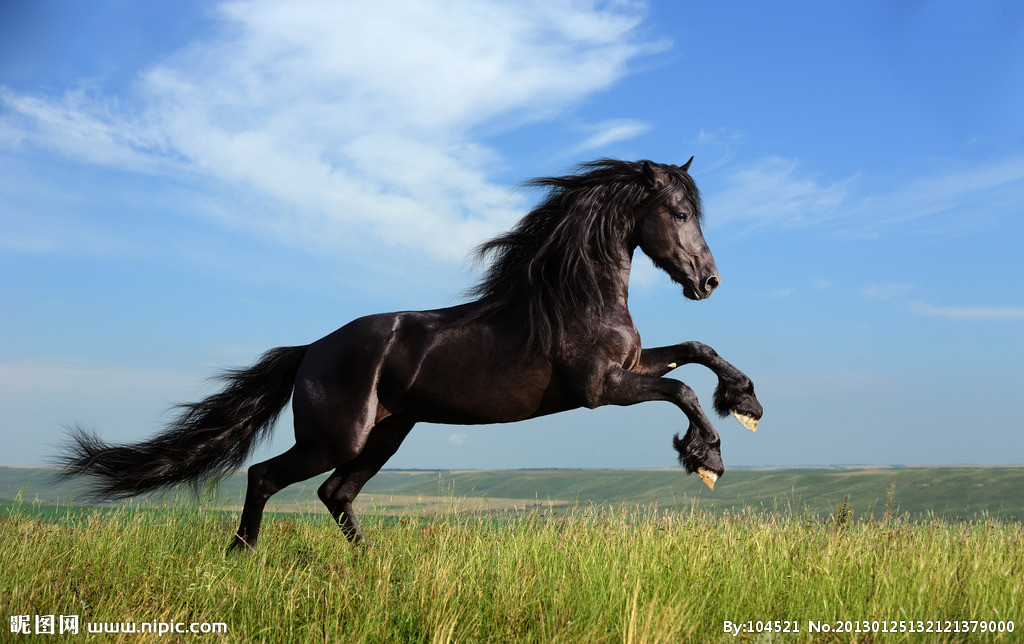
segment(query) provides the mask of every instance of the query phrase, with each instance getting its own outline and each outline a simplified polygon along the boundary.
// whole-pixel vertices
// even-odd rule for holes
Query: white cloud
[[[214,40],[199,42],[142,71],[132,93],[112,98],[75,90],[57,98],[21,95],[0,87],[0,147],[39,146],[88,164],[213,183],[213,211],[242,227],[319,247],[357,246],[369,236],[445,259],[462,259],[473,245],[506,226],[522,209],[517,197],[488,178],[487,169],[498,165],[496,153],[481,142],[480,131],[495,132],[556,115],[592,93],[609,87],[626,73],[628,63],[654,47],[637,34],[643,11],[636,5],[538,1],[525,3],[404,1],[369,3],[356,2],[241,0],[220,5],[221,28]],[[645,127],[635,121],[603,123],[588,142],[596,146],[637,135]],[[255,210],[234,205],[234,195],[247,195],[265,205]]]
[[[914,288],[914,285],[909,283],[891,283],[882,285],[870,284],[861,287],[859,291],[862,296],[871,299],[891,299],[902,296]]]
[[[708,211],[714,213],[711,221],[717,223],[747,221],[759,226],[768,225],[797,226],[820,222],[837,216],[848,199],[850,179],[839,182],[823,183],[802,174],[797,161],[776,157],[770,157],[743,168],[734,169],[726,178],[726,186],[708,194]]]
[[[81,397],[105,395],[111,391],[128,392],[181,392],[194,393],[199,383],[194,374],[158,369],[148,369],[123,366],[103,366],[75,360],[53,359],[34,359],[0,363],[0,392],[18,398],[37,395],[52,396],[54,391],[66,396],[70,391]]]
[[[924,174],[896,184],[872,186],[855,174],[840,180],[823,180],[806,171],[797,160],[769,156],[744,165],[732,165],[723,170],[725,180],[704,193],[711,224],[734,223],[762,226],[793,227],[830,223],[845,236],[856,239],[872,239],[887,231],[895,230],[942,234],[959,234],[967,229],[991,226],[1001,216],[1016,216],[1024,207],[1024,156],[979,162],[966,162],[955,168]],[[714,137],[702,131],[697,141],[717,143]]]
[[[1024,206],[1024,157],[986,162],[982,165],[973,166],[966,164],[935,175],[920,177],[886,194],[880,195],[861,205],[857,212],[863,214],[869,211],[880,215],[868,221],[881,227],[946,214],[957,216],[960,229],[974,224],[978,211],[996,213],[1012,212],[1016,216]]]
[[[950,319],[993,320],[1024,320],[1024,306],[935,306],[915,301],[911,306],[911,311],[917,315],[944,317]]]
[[[8,115],[0,120],[0,146],[9,147],[29,143],[38,144],[78,161],[102,165],[133,168],[140,171],[152,170],[157,157],[151,153],[159,147],[159,136],[119,112],[114,101],[105,100],[79,89],[69,91],[57,100],[18,94],[0,85],[0,104],[8,110]]]
[[[572,155],[587,151],[603,148],[612,144],[635,138],[651,130],[651,125],[645,122],[629,119],[612,119],[598,124],[587,129],[591,132],[587,138],[571,150]]]
[[[449,443],[454,446],[460,446],[465,444],[467,436],[465,433],[451,433],[449,437]]]
[[[699,131],[695,142],[699,144],[712,145],[731,145],[738,144],[744,141],[746,137],[741,131],[734,129],[720,128],[714,131],[703,129]]]

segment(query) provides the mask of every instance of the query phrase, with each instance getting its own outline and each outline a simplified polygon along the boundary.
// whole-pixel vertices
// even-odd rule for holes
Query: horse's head
[[[643,162],[643,171],[649,194],[637,222],[636,237],[641,250],[675,281],[682,285],[684,294],[688,299],[698,300],[707,298],[721,282],[714,259],[702,233],[700,203],[696,188],[686,172],[693,158],[682,166],[664,166],[648,162]]]

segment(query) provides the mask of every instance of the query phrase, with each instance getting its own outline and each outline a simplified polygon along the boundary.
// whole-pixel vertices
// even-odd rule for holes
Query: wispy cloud
[[[864,297],[871,299],[891,299],[904,296],[915,287],[910,283],[890,283],[888,284],[869,284],[864,286],[859,289],[860,294]]]
[[[80,395],[105,395],[112,390],[124,392],[194,392],[199,381],[191,374],[168,370],[92,364],[78,360],[58,359],[33,359],[0,363],[0,393],[21,398],[32,395],[51,395],[56,391],[67,392],[72,391]]]
[[[701,129],[698,133],[695,143],[714,145],[733,145],[738,144],[744,141],[746,137],[741,131],[735,129],[722,128],[715,130]]]
[[[629,119],[612,119],[587,128],[590,133],[586,139],[572,149],[571,153],[576,154],[605,147],[615,143],[635,138],[651,130],[651,125],[641,121]]]
[[[731,223],[759,228],[765,226],[791,228],[828,223],[848,238],[872,239],[893,230],[940,234],[957,234],[967,230],[991,225],[999,216],[1016,216],[1024,207],[1024,155],[975,163],[966,162],[953,169],[927,173],[894,185],[874,186],[857,174],[835,180],[826,179],[808,170],[797,160],[778,157],[726,164],[721,168],[722,180],[705,194],[712,224]],[[717,144],[716,138],[702,132],[700,138]]]
[[[936,306],[918,301],[913,301],[908,304],[911,313],[922,316],[939,317],[950,319],[973,320],[1011,320],[1024,319],[1024,306]],[[904,302],[907,295],[914,289],[915,285],[910,283],[892,283],[879,285],[866,285],[858,290],[863,297],[871,299],[888,300],[898,299]]]
[[[942,317],[950,319],[977,320],[1024,320],[1024,306],[935,306],[920,302],[913,302],[910,310],[917,315]]]
[[[806,174],[795,160],[778,157],[769,157],[727,173],[724,185],[708,195],[709,209],[715,213],[712,222],[745,222],[760,226],[770,225],[791,227],[820,222],[838,216],[849,197],[849,185],[853,178],[835,182],[823,182]]]
[[[1024,156],[988,161],[979,165],[964,164],[940,173],[917,178],[888,192],[877,195],[856,206],[856,214],[862,215],[870,211],[877,216],[863,218],[867,228],[888,226],[943,215],[957,215],[959,228],[977,226],[978,213],[1000,214],[1009,213],[1016,215],[1024,208]]]
[[[632,60],[653,49],[639,34],[643,9],[629,2],[601,5],[556,2],[455,4],[429,1],[341,3],[312,0],[283,4],[266,0],[241,0],[218,7],[223,27],[212,40],[197,43],[142,71],[130,96],[107,96],[74,90],[59,97],[22,95],[0,87],[0,148],[39,147],[87,164],[214,183],[211,211],[246,228],[323,247],[352,246],[368,236],[441,258],[461,258],[476,242],[504,227],[521,210],[515,196],[488,178],[487,169],[497,164],[496,153],[481,142],[478,132],[508,128],[551,117],[622,78]],[[635,136],[647,126],[635,121],[617,121],[598,126],[585,144],[591,148]],[[232,197],[246,193],[262,197],[263,209],[239,208]]]

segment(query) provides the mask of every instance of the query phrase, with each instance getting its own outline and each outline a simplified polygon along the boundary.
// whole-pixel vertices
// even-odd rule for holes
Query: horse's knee
[[[265,463],[258,463],[249,467],[247,474],[247,494],[258,496],[266,494],[268,497],[271,495],[266,493],[267,483],[266,477],[267,467]]]
[[[699,407],[699,402],[697,396],[693,389],[684,383],[679,382],[677,395],[679,400],[685,407],[690,408]]]
[[[329,505],[329,502],[332,497],[333,493],[336,488],[336,482],[329,478],[324,483],[320,485],[317,491],[318,497],[325,505]]]
[[[281,489],[282,486],[278,483],[270,473],[270,468],[267,462],[263,462],[251,466],[248,470],[248,484],[247,495],[265,502],[268,499]]]

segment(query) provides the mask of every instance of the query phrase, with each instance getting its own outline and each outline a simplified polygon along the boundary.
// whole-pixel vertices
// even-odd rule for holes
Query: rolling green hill
[[[895,513],[918,517],[930,514],[947,519],[973,518],[982,513],[1005,520],[1024,520],[1024,467],[937,467],[923,468],[741,470],[728,472],[711,492],[698,479],[679,470],[512,470],[490,471],[382,471],[363,491],[364,507],[392,513],[430,500],[443,510],[445,499],[487,499],[472,506],[476,510],[491,508],[521,509],[539,504],[555,507],[619,504],[657,504],[662,508],[685,509],[695,505],[714,512],[771,511],[828,515],[848,496],[856,518],[881,515],[886,509],[888,492],[893,488]],[[0,467],[0,499],[12,500],[20,494],[23,500],[49,505],[81,503],[81,488],[75,484],[54,484],[52,469]],[[274,497],[269,509],[284,510],[304,508],[320,511],[315,491],[324,476],[288,488]],[[245,474],[237,473],[226,478],[218,488],[218,502],[226,507],[238,506],[244,497]]]

